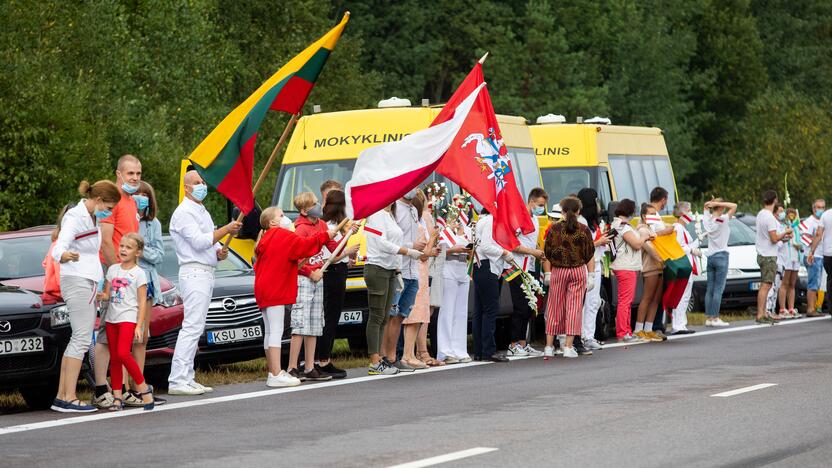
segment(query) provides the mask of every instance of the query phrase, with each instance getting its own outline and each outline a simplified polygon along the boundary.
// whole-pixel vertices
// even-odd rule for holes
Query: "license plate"
[[[0,340],[0,355],[6,355],[28,353],[43,352],[44,348],[43,337],[27,337],[16,339]]]
[[[340,316],[339,320],[339,324],[359,324],[363,322],[363,316],[362,311],[343,311]]]
[[[753,283],[749,283],[749,289],[752,291],[758,291],[760,288],[761,283],[759,282],[751,282]]]
[[[259,326],[250,326],[241,328],[210,331],[207,332],[207,340],[209,344],[222,344],[254,340],[263,337],[262,328]]]

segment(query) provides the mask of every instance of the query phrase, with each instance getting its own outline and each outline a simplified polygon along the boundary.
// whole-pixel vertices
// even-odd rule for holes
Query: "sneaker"
[[[201,389],[207,394],[209,393],[213,393],[214,391],[213,387],[205,386],[195,381],[191,381],[189,385],[196,388]]]
[[[304,376],[306,381],[327,381],[332,380],[332,376],[322,372],[318,370],[319,369],[314,367],[310,370],[304,372]]]
[[[368,375],[394,375],[399,373],[399,371],[396,367],[389,366],[383,359],[376,364],[370,364],[368,368]]]
[[[178,395],[191,396],[202,395],[206,393],[203,389],[191,386],[192,385],[170,385],[168,391],[168,395]]]
[[[643,341],[648,342],[653,341],[650,337],[648,333],[648,332],[642,330],[642,331],[635,332],[633,336],[637,337]]]
[[[543,356],[543,352],[537,350],[530,345],[528,344],[523,348],[529,357],[539,357]]]
[[[461,360],[453,356],[446,356],[443,362],[445,362],[445,364],[456,364],[461,362]]]
[[[668,338],[662,331],[659,330],[650,332],[654,336],[660,339],[660,341],[667,341]]]
[[[716,318],[711,320],[711,327],[729,327],[730,323],[724,321],[720,318]]]
[[[566,358],[577,358],[579,355],[577,351],[574,347],[565,347],[563,353],[563,357]]]
[[[645,342],[646,341],[642,338],[636,335],[626,334],[621,340],[622,342],[630,344],[641,343]]]
[[[95,406],[101,409],[106,409],[110,408],[113,404],[114,400],[114,396],[111,392],[107,392],[95,398],[93,402],[94,406]]]
[[[544,346],[543,356],[547,358],[550,358],[555,356],[555,348],[552,346],[546,346],[545,348]]]
[[[584,345],[587,349],[592,350],[600,350],[604,348],[596,341],[597,340],[590,338],[588,338],[583,340]]]
[[[392,364],[392,366],[399,370],[399,372],[415,372],[415,368],[412,367],[400,360],[399,360]]]
[[[143,407],[144,403],[138,393],[134,391],[130,390],[123,396],[123,402],[124,406],[133,407]]]
[[[51,409],[55,411],[65,413],[91,413],[99,410],[94,406],[89,404],[81,404],[80,400],[74,400],[70,402],[54,399]]]
[[[298,379],[299,381],[304,382],[306,379],[304,373],[300,371],[296,368],[294,368],[287,371],[290,376]]]
[[[529,356],[525,349],[518,344],[515,344],[508,347],[507,354],[506,352],[507,357],[522,357]]]
[[[573,347],[577,352],[580,356],[587,355],[592,355],[593,351],[585,347],[583,347],[573,346]]]
[[[457,359],[459,363],[468,363],[472,362],[472,358],[470,356],[466,356],[462,358]]]
[[[325,366],[321,366],[317,364],[315,366],[319,371],[329,375],[334,379],[343,379],[347,377],[347,373],[345,370],[338,368],[330,362]]]
[[[56,398],[53,401],[53,403],[50,408],[51,410],[59,412],[63,412],[63,409],[65,409],[67,403],[63,400]]]
[[[300,379],[292,376],[282,369],[276,376],[269,372],[267,378],[266,385],[273,388],[284,387],[291,387],[300,385],[301,383]]]

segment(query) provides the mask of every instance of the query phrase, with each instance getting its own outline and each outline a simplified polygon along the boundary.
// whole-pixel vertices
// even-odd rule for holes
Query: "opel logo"
[[[6,333],[11,331],[11,322],[7,321],[3,321],[1,322],[0,323],[0,332]]]
[[[227,312],[234,312],[237,308],[237,302],[232,298],[223,298],[222,303],[223,309]]]

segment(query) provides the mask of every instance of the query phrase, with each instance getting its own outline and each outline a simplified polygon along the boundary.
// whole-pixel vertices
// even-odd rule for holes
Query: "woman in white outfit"
[[[121,193],[113,182],[103,180],[91,185],[86,181],[80,183],[79,192],[84,198],[64,215],[60,232],[52,252],[53,259],[61,263],[60,274],[61,294],[67,306],[72,334],[62,359],[58,392],[51,409],[60,412],[93,412],[97,409],[88,403],[80,401],[76,394],[76,386],[84,355],[90,346],[96,315],[95,297],[104,276],[99,258],[101,238],[98,221],[111,216],[111,211],[121,198]]]
[[[469,297],[470,279],[467,269],[468,257],[468,245],[471,241],[472,234],[469,228],[456,221],[448,232],[452,233],[454,239],[442,239],[446,236],[440,236],[443,253],[445,260],[442,274],[443,288],[443,297],[437,327],[437,335],[438,347],[437,358],[447,364],[471,362],[467,349],[468,297]]]
[[[596,321],[601,302],[602,260],[610,241],[601,226],[600,210],[597,192],[591,188],[583,188],[578,192],[577,197],[582,203],[581,215],[577,218],[579,222],[587,227],[590,231],[595,249],[594,260],[594,271],[587,274],[594,276],[593,284],[597,286],[587,291],[582,316],[582,337],[583,347],[591,351],[602,349],[601,344],[595,339]]]

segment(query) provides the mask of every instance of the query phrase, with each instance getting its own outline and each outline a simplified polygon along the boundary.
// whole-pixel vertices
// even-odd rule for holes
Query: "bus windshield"
[[[543,187],[549,195],[549,198],[552,204],[556,203],[565,197],[570,194],[577,194],[582,188],[589,187],[596,188],[593,182],[593,170],[589,168],[541,168],[541,175],[543,182]]]
[[[332,179],[344,184],[351,178],[355,160],[345,160],[293,165],[285,165],[281,169],[272,202],[272,206],[277,206],[287,213],[296,212],[293,202],[294,197],[299,193],[309,191],[320,197],[320,186],[324,181]]]

